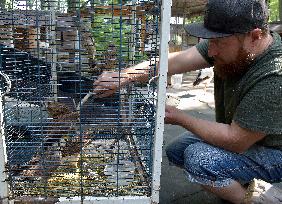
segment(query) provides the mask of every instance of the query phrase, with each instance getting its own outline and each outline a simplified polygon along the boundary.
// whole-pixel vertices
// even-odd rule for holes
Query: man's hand
[[[182,121],[183,121],[183,117],[185,117],[185,113],[182,111],[172,106],[170,106],[166,105],[165,112],[165,123],[168,124],[177,125],[181,125]]]
[[[125,74],[117,72],[103,72],[94,83],[94,92],[98,98],[107,97],[112,95],[116,92],[119,87],[124,85],[129,80],[124,76]]]

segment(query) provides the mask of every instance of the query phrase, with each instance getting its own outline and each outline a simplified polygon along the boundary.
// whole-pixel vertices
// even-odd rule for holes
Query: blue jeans
[[[199,184],[212,186],[215,187],[222,187],[230,185],[233,180],[245,184],[256,178],[272,183],[282,181],[282,151],[275,149],[267,148],[262,146],[254,145],[245,152],[241,154],[228,151],[206,143],[189,132],[185,132],[168,145],[166,149],[166,153],[168,157],[168,160],[174,164],[183,168],[187,179],[191,182],[195,182]]]

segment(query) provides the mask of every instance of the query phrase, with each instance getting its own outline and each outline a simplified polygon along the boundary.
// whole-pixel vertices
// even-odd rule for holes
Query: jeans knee
[[[222,162],[222,158],[220,156],[219,149],[205,143],[195,143],[186,148],[185,152],[184,153],[184,167],[186,171],[195,173],[200,175],[213,173],[222,171],[222,169],[220,163]]]
[[[167,149],[165,149],[168,160],[176,165],[181,166],[183,166],[184,163],[183,156],[181,156],[177,150],[177,149],[173,143],[171,144],[170,144],[165,148]]]
[[[169,161],[173,163],[178,166],[183,166],[184,164],[184,152],[187,147],[192,144],[197,142],[202,141],[190,132],[185,132],[179,136],[169,143],[165,150]]]

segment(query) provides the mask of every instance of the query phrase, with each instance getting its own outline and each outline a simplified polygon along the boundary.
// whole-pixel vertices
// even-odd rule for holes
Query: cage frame
[[[158,77],[156,113],[154,140],[153,157],[152,178],[151,195],[150,197],[144,196],[129,196],[107,197],[94,197],[86,196],[82,198],[81,196],[69,198],[62,197],[57,200],[50,200],[40,197],[29,203],[59,203],[63,204],[68,203],[77,204],[82,202],[86,204],[90,203],[109,204],[128,204],[134,203],[139,204],[155,204],[159,203],[160,180],[161,170],[163,137],[165,108],[166,90],[168,60],[168,46],[170,30],[170,24],[171,8],[172,0],[161,0],[162,5],[161,10],[160,40]],[[9,188],[7,179],[6,166],[7,161],[5,144],[4,125],[2,104],[3,102],[3,95],[0,91],[0,123],[1,127],[0,138],[0,203],[5,204],[19,203],[22,201],[13,200],[9,200]]]

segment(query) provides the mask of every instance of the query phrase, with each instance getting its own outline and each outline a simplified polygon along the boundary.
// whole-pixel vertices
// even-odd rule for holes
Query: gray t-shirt
[[[215,97],[216,121],[222,123],[230,124],[233,120],[241,127],[255,131],[263,132],[268,135],[261,141],[259,143],[266,146],[282,149],[282,46],[280,36],[276,33],[271,33],[274,40],[269,48],[252,62],[248,71],[241,77],[224,80],[221,79],[215,75],[214,84],[215,82],[214,91]],[[196,47],[201,54],[212,66],[213,60],[208,57],[208,41],[206,40],[199,43]]]

